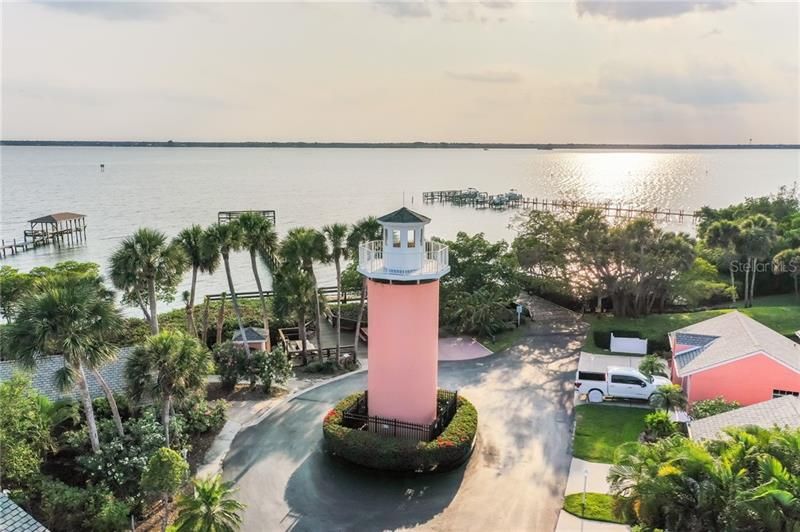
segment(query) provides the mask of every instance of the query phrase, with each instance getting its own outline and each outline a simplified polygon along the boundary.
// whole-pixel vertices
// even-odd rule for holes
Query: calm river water
[[[276,209],[278,232],[302,225],[317,227],[334,222],[352,222],[366,215],[380,215],[400,207],[405,196],[406,205],[433,218],[428,234],[451,238],[459,231],[483,232],[491,239],[510,238],[514,211],[497,212],[441,205],[422,205],[422,191],[473,187],[495,194],[515,188],[525,195],[551,199],[610,200],[643,207],[668,207],[691,210],[705,205],[720,206],[777,191],[781,185],[792,185],[800,174],[800,154],[795,150],[667,150],[645,151],[378,149],[152,148],[2,147],[0,232],[5,239],[20,238],[28,219],[63,210],[87,214],[88,240],[84,245],[68,248],[44,247],[1,261],[23,270],[64,260],[95,261],[105,268],[107,259],[118,241],[142,225],[157,228],[171,236],[190,224],[212,224],[219,210]],[[254,289],[248,258],[240,253],[233,261],[233,274],[238,290]],[[199,294],[225,290],[224,273],[199,279]],[[335,279],[331,268],[322,267],[319,274],[321,284],[329,284]],[[670,227],[691,231],[691,225]]]

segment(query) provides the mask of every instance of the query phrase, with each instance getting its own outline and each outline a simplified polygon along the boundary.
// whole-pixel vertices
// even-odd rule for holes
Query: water
[[[515,188],[525,195],[549,199],[610,200],[640,207],[667,207],[690,210],[706,205],[717,207],[741,201],[746,197],[769,194],[798,180],[800,161],[796,150],[674,150],[639,151],[352,149],[6,147],[2,149],[2,175],[0,233],[7,240],[21,237],[27,220],[53,212],[70,211],[87,214],[88,238],[85,244],[69,248],[46,247],[9,257],[2,262],[23,270],[67,260],[98,262],[105,270],[108,258],[119,241],[142,225],[157,228],[172,236],[190,224],[211,225],[219,210],[276,209],[278,230],[282,234],[299,225],[316,227],[335,222],[351,223],[367,215],[381,215],[405,204],[433,218],[427,234],[451,238],[459,231],[483,232],[491,239],[514,237],[509,225],[516,211],[499,212],[444,205],[422,205],[422,191],[473,187],[495,194]],[[237,290],[255,289],[248,256],[243,253],[232,258],[233,275]],[[199,294],[227,290],[223,272],[199,277]],[[322,267],[318,274],[321,284],[331,284],[335,279],[332,267]],[[691,230],[689,225],[670,228]]]

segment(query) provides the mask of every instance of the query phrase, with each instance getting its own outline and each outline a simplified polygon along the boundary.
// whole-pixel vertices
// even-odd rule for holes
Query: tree
[[[659,409],[670,411],[678,409],[685,410],[688,405],[687,399],[681,387],[676,384],[660,385],[652,395],[650,401],[651,405]]]
[[[188,332],[196,336],[198,333],[194,313],[197,277],[199,272],[214,273],[219,263],[219,254],[210,240],[206,231],[199,225],[193,225],[180,232],[176,238],[176,242],[182,249],[192,269],[191,286],[186,304]]]
[[[162,499],[164,508],[162,520],[162,532],[166,531],[169,522],[170,502],[171,498],[178,490],[186,479],[189,469],[189,464],[175,451],[167,447],[162,447],[151,456],[143,473],[141,484],[143,491],[160,495]]]
[[[648,377],[659,376],[668,376],[665,359],[657,355],[645,355],[642,359],[638,367],[639,371],[644,375]]]
[[[31,275],[21,272],[7,265],[3,265],[0,269],[0,313],[5,320],[9,321],[13,320],[16,309],[23,296],[29,292],[32,287],[34,279]]]
[[[94,452],[98,452],[100,447],[94,411],[86,377],[86,371],[93,371],[105,393],[112,411],[118,432],[123,433],[122,424],[113,394],[108,386],[96,370],[116,356],[116,350],[109,340],[109,336],[120,326],[121,318],[108,291],[102,288],[99,278],[66,275],[43,280],[32,293],[25,297],[21,304],[15,321],[7,325],[5,333],[8,349],[23,367],[33,368],[41,355],[63,355],[64,367],[53,376],[60,390],[69,390],[77,383],[83,404],[91,445]]]
[[[347,244],[350,249],[350,255],[355,261],[359,261],[359,248],[361,244],[376,240],[381,240],[382,229],[380,224],[375,216],[371,216],[357,221],[351,228],[350,232],[347,239]],[[354,362],[358,364],[358,358],[360,338],[360,334],[364,311],[367,301],[367,287],[368,285],[366,276],[361,276],[360,306],[354,336]]]
[[[236,316],[240,334],[243,339],[247,338],[242,318],[241,310],[238,303],[238,297],[235,291],[230,266],[230,252],[240,250],[243,244],[243,233],[241,225],[235,220],[225,224],[219,223],[212,228],[209,232],[209,239],[214,245],[215,250],[218,250],[223,259],[227,280],[234,312]],[[250,355],[249,344],[245,342],[243,343],[249,359]]]
[[[49,401],[36,393],[30,385],[30,380],[21,374],[14,374],[10,380],[0,383],[0,405],[2,405],[2,414],[0,418],[0,489],[4,482],[11,487],[23,487],[38,476],[40,467],[47,452],[53,450],[54,444],[50,431],[50,421],[47,414]]]
[[[514,318],[512,310],[508,308],[506,299],[495,292],[490,288],[485,288],[472,293],[460,292],[454,297],[447,300],[445,304],[443,313],[448,316],[447,321],[457,332],[476,335],[482,338],[492,338],[499,332],[512,327]]]
[[[727,402],[722,396],[716,397],[718,398],[697,401],[691,404],[691,414],[693,419],[700,419],[726,412],[739,408],[740,404],[736,401]]]
[[[234,498],[233,482],[222,482],[222,478],[218,475],[210,478],[202,478],[193,480],[193,494],[182,496],[177,501],[178,516],[175,523],[176,532],[237,532],[243,523],[240,514],[246,507]]]
[[[729,271],[732,294],[732,301],[736,303],[735,277],[734,279],[735,269],[732,263],[741,256],[736,246],[740,233],[740,229],[737,224],[729,220],[719,220],[711,224],[705,233],[705,241],[708,246],[720,250],[722,260],[727,262],[727,267]]]
[[[775,223],[769,218],[761,214],[757,214],[743,220],[739,225],[739,233],[737,239],[737,245],[747,259],[745,287],[745,307],[751,307],[753,303],[756,275],[758,268],[758,261],[768,258],[773,244],[777,238],[777,228]],[[750,281],[748,287],[748,276],[751,272]]]
[[[124,240],[113,253],[110,259],[110,278],[115,287],[124,292],[128,299],[138,303],[150,325],[152,334],[158,334],[159,330],[157,303],[158,299],[169,301],[173,298],[178,284],[185,270],[187,261],[182,249],[175,243],[169,243],[165,234],[159,231],[147,228],[141,228]],[[150,308],[144,306],[142,299],[145,293]]]
[[[334,263],[336,272],[337,294],[337,317],[336,322],[337,326],[336,355],[336,364],[339,365],[341,352],[341,315],[342,277],[341,260],[347,258],[349,251],[347,244],[348,227],[344,224],[332,224],[323,227],[323,232],[327,238],[330,246],[330,258]]]
[[[279,247],[279,238],[270,220],[254,212],[242,213],[238,220],[243,230],[243,245],[249,252],[251,264],[259,295],[263,318],[263,325],[266,332],[266,350],[271,351],[269,328],[269,318],[267,305],[262,287],[257,265],[256,256],[259,256],[266,267],[273,272],[277,262],[277,255]]]
[[[307,363],[307,340],[305,323],[307,316],[313,314],[316,294],[311,277],[303,270],[299,270],[283,264],[276,273],[274,281],[275,293],[274,304],[275,310],[278,314],[293,318],[297,324],[299,337],[301,344],[301,351],[304,363]]]
[[[800,298],[800,248],[786,249],[780,252],[773,257],[773,270],[777,273],[787,273],[793,280],[795,297]]]
[[[320,231],[310,228],[300,227],[289,231],[281,247],[281,257],[288,267],[298,268],[302,269],[311,281],[315,295],[315,310],[316,334],[318,353],[322,355],[322,339],[320,299],[318,285],[313,266],[314,262],[327,262],[329,254],[325,237]]]
[[[272,351],[268,352],[263,351],[256,354],[253,358],[253,362],[251,372],[258,375],[261,380],[265,394],[270,395],[272,384],[285,384],[293,374],[291,361],[282,347],[276,347]]]
[[[165,430],[166,445],[170,446],[170,414],[175,400],[181,400],[204,386],[206,376],[210,366],[210,353],[194,336],[190,336],[178,331],[165,331],[148,338],[142,346],[138,346],[133,352],[126,365],[125,374],[131,398],[139,402],[145,395],[158,399],[161,404],[161,420]]]

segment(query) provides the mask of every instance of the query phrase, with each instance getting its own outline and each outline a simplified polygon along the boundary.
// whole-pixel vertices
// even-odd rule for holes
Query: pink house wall
[[[763,354],[757,354],[685,377],[681,383],[687,393],[690,402],[722,396],[729,401],[735,400],[744,406],[772,399],[773,390],[800,391],[800,373],[794,371]]]
[[[429,423],[435,419],[438,376],[439,281],[420,284],[389,284],[368,280],[369,303],[368,307],[369,339],[368,400],[369,414],[388,418],[417,423]]]

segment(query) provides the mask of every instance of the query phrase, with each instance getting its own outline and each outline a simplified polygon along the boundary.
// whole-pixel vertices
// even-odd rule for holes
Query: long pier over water
[[[465,190],[444,190],[423,192],[423,203],[447,203],[458,206],[468,206],[478,209],[490,208],[495,210],[516,209],[520,208],[554,212],[576,213],[584,209],[596,209],[602,212],[606,217],[627,219],[640,217],[659,222],[685,223],[686,222],[695,223],[701,214],[697,211],[677,210],[656,207],[652,209],[640,208],[616,204],[610,201],[602,202],[596,202],[572,200],[555,200],[525,197],[513,190],[507,193],[493,195],[473,189]]]

